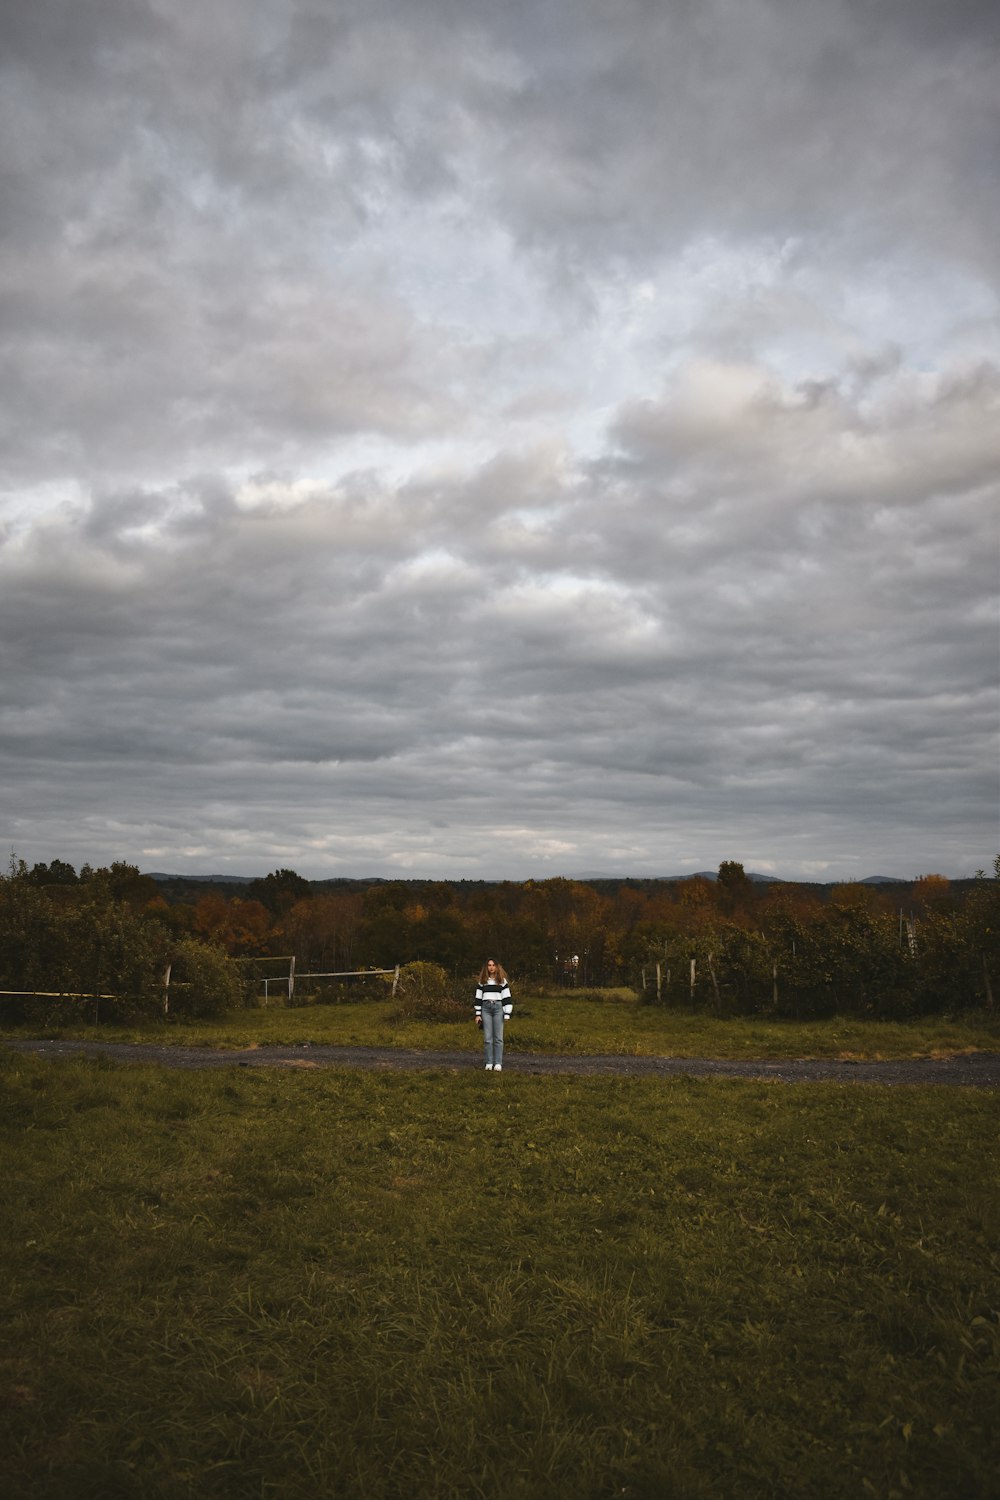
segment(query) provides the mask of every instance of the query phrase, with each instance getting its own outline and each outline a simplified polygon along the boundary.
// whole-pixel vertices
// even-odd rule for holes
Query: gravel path
[[[905,1085],[937,1084],[1000,1089],[1000,1054],[977,1053],[947,1058],[925,1058],[872,1062],[801,1059],[771,1060],[726,1060],[610,1055],[572,1056],[517,1052],[509,1048],[505,1072],[536,1075],[608,1075],[626,1077],[729,1077],[788,1083],[823,1082]],[[49,1057],[102,1056],[121,1061],[191,1069],[235,1067],[325,1068],[427,1071],[435,1070],[470,1071],[482,1068],[480,1054],[312,1045],[276,1046],[228,1050],[89,1041],[6,1038],[0,1044],[19,1052]]]

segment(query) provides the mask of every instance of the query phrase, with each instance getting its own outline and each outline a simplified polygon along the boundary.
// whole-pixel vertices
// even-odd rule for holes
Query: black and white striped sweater
[[[498,1001],[502,1004],[504,1019],[509,1019],[512,1012],[513,1005],[511,993],[508,982],[497,979],[484,981],[477,986],[475,1001],[475,1015],[481,1018],[483,1001]]]

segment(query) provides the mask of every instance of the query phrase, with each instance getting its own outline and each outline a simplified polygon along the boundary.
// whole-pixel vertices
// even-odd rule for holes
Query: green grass
[[[994,1419],[1000,1362],[1000,1202],[996,1190],[998,1099],[986,1091],[539,1077],[456,1072],[370,1074],[336,1070],[196,1072],[14,1056],[0,1050],[4,1275],[0,1284],[0,1474],[20,1500],[200,1500],[205,1497],[311,1500],[320,1497],[631,1497],[975,1500],[995,1496],[1000,1447]]]
[[[505,1034],[510,1049],[568,1054],[611,1054],[760,1059],[790,1057],[889,1059],[1000,1050],[1000,1017],[984,1013],[956,1018],[933,1016],[906,1023],[840,1018],[811,1022],[737,1018],[722,1019],[705,1014],[644,1005],[615,992],[603,1001],[525,996],[517,1006]],[[471,1018],[459,1023],[398,1020],[399,1005],[389,1001],[238,1011],[210,1021],[149,1022],[138,1026],[49,1025],[41,1033],[47,1036],[84,1037],[226,1047],[305,1043],[468,1051],[478,1046]]]

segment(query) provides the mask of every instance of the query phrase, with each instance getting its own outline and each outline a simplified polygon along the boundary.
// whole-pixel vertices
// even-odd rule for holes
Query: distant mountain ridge
[[[909,884],[910,882],[902,878],[891,876],[874,875],[852,882],[841,880],[822,882],[812,882],[804,880],[788,880],[783,877],[777,877],[757,872],[747,872],[746,875],[749,880],[755,883],[823,884],[834,885],[853,883],[870,885],[883,884]],[[702,871],[690,876],[663,877],[668,880],[702,878],[715,881],[719,878],[717,872],[709,871]]]
[[[885,875],[873,875],[857,880],[810,881],[805,879],[794,879],[749,871],[746,878],[756,884],[839,885],[849,883],[865,885],[906,885],[914,883],[904,878]],[[665,883],[696,879],[718,881],[718,871],[704,870],[689,873],[657,876],[633,876],[603,872],[573,873],[565,878],[578,881],[597,881],[639,879],[658,880]],[[265,877],[228,874],[187,874],[150,871],[145,873],[151,879],[161,882],[186,881],[213,884],[248,885]],[[387,877],[326,877],[308,881],[313,885],[323,885],[339,879],[357,879],[370,884],[383,883]],[[401,877],[419,881],[424,877]],[[439,877],[444,880],[454,877]]]

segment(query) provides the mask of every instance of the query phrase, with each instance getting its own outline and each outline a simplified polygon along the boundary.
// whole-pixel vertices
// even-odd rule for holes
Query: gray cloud
[[[996,264],[997,27],[992,6],[587,3],[508,7],[453,3],[196,7],[44,1],[3,8],[4,258],[1,273],[0,739],[6,839],[28,858],[133,859],[147,867],[512,876],[590,868],[660,874],[734,858],[793,874],[968,873],[995,853],[1000,342]]]

